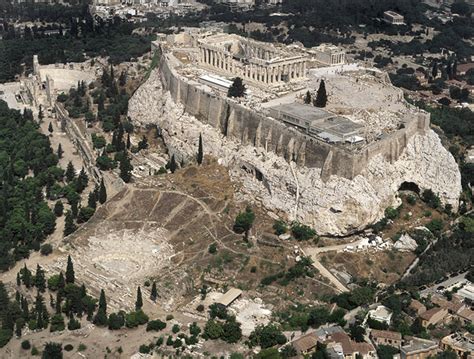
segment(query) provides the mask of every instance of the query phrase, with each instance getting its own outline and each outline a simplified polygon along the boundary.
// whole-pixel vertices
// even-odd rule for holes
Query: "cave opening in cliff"
[[[402,183],[399,188],[399,191],[410,191],[414,192],[419,195],[420,193],[420,189],[418,185],[415,183],[406,181]]]

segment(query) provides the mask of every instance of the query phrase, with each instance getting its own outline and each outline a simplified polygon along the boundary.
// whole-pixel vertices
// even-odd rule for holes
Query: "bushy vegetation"
[[[418,286],[432,283],[448,274],[468,269],[469,263],[474,263],[474,219],[472,215],[468,217],[464,217],[457,227],[453,229],[452,235],[442,235],[436,243],[420,259],[420,263],[415,269],[412,275],[404,280],[404,284],[409,286],[412,285]]]

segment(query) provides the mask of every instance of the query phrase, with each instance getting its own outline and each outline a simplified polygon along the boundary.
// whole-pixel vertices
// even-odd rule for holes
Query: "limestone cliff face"
[[[389,163],[381,156],[374,157],[364,171],[352,180],[332,175],[325,183],[321,178],[319,169],[300,168],[294,163],[290,164],[280,157],[264,149],[238,143],[225,137],[212,127],[185,113],[182,105],[174,103],[169,93],[162,90],[158,72],[154,71],[148,80],[136,91],[129,104],[129,115],[136,126],[142,126],[153,123],[162,127],[164,139],[171,153],[175,153],[178,158],[194,158],[197,150],[199,133],[202,133],[205,153],[219,159],[220,163],[228,167],[232,177],[243,183],[243,198],[256,198],[269,208],[282,210],[290,216],[315,227],[320,234],[344,235],[363,229],[383,217],[384,209],[395,203],[397,190],[403,182],[414,182],[422,189],[430,188],[439,195],[443,202],[452,204],[456,209],[461,188],[461,181],[458,167],[450,153],[443,148],[437,135],[431,129],[424,135],[416,135],[412,137],[403,153],[395,163]],[[263,181],[255,179],[255,169],[263,175]]]

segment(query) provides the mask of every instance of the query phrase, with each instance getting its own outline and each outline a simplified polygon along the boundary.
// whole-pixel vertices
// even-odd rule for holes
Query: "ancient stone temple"
[[[209,67],[216,71],[240,77],[255,84],[264,85],[275,85],[300,79],[304,79],[306,75],[307,57],[300,54],[296,55],[275,47],[273,45],[255,41],[233,34],[219,34],[203,38],[198,40],[199,56],[199,60],[202,66]]]

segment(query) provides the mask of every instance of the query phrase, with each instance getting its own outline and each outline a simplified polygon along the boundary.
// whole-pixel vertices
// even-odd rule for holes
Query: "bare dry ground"
[[[46,257],[34,254],[24,262],[33,270],[38,262],[49,276],[65,269],[68,253],[74,261],[77,283],[84,283],[91,294],[97,297],[101,289],[106,290],[109,312],[134,309],[136,287],[141,285],[144,301],[144,311],[153,319],[164,319],[167,314],[172,314],[177,322],[184,326],[196,320],[202,327],[207,316],[199,316],[195,308],[200,302],[199,291],[203,284],[222,292],[232,286],[243,289],[245,299],[261,298],[268,309],[281,309],[293,302],[313,303],[320,296],[334,291],[318,274],[313,278],[298,279],[286,286],[273,285],[262,288],[259,281],[264,277],[295,265],[294,241],[276,241],[276,245],[261,244],[263,233],[272,232],[273,219],[256,203],[250,204],[257,216],[248,243],[232,230],[235,217],[247,204],[234,202],[233,195],[240,185],[231,182],[226,169],[213,162],[201,167],[192,166],[179,170],[175,174],[147,177],[127,186],[97,210],[92,219],[62,241],[52,255]],[[125,358],[136,352],[140,344],[147,344],[162,334],[146,333],[144,327],[132,330],[110,331],[92,326],[84,320],[84,328],[77,332],[50,333],[46,331],[26,334],[20,339],[14,339],[0,351],[0,358],[28,357],[20,348],[20,341],[27,338],[39,349],[48,340],[74,344],[75,350],[66,354],[66,358],[80,357],[76,350],[81,342],[88,348],[80,354],[88,358],[115,357],[119,354],[107,353],[107,347],[113,352],[120,346],[124,350],[121,357]],[[200,350],[215,353],[224,353],[232,348],[219,342],[206,342]],[[0,275],[11,291],[16,290],[15,275],[24,263],[20,263],[11,271]],[[150,286],[145,286],[146,281],[156,281],[159,297],[156,303],[149,300]],[[209,254],[209,245],[216,244],[218,252]],[[50,298],[48,290],[44,298]],[[35,293],[28,293],[31,299]]]

